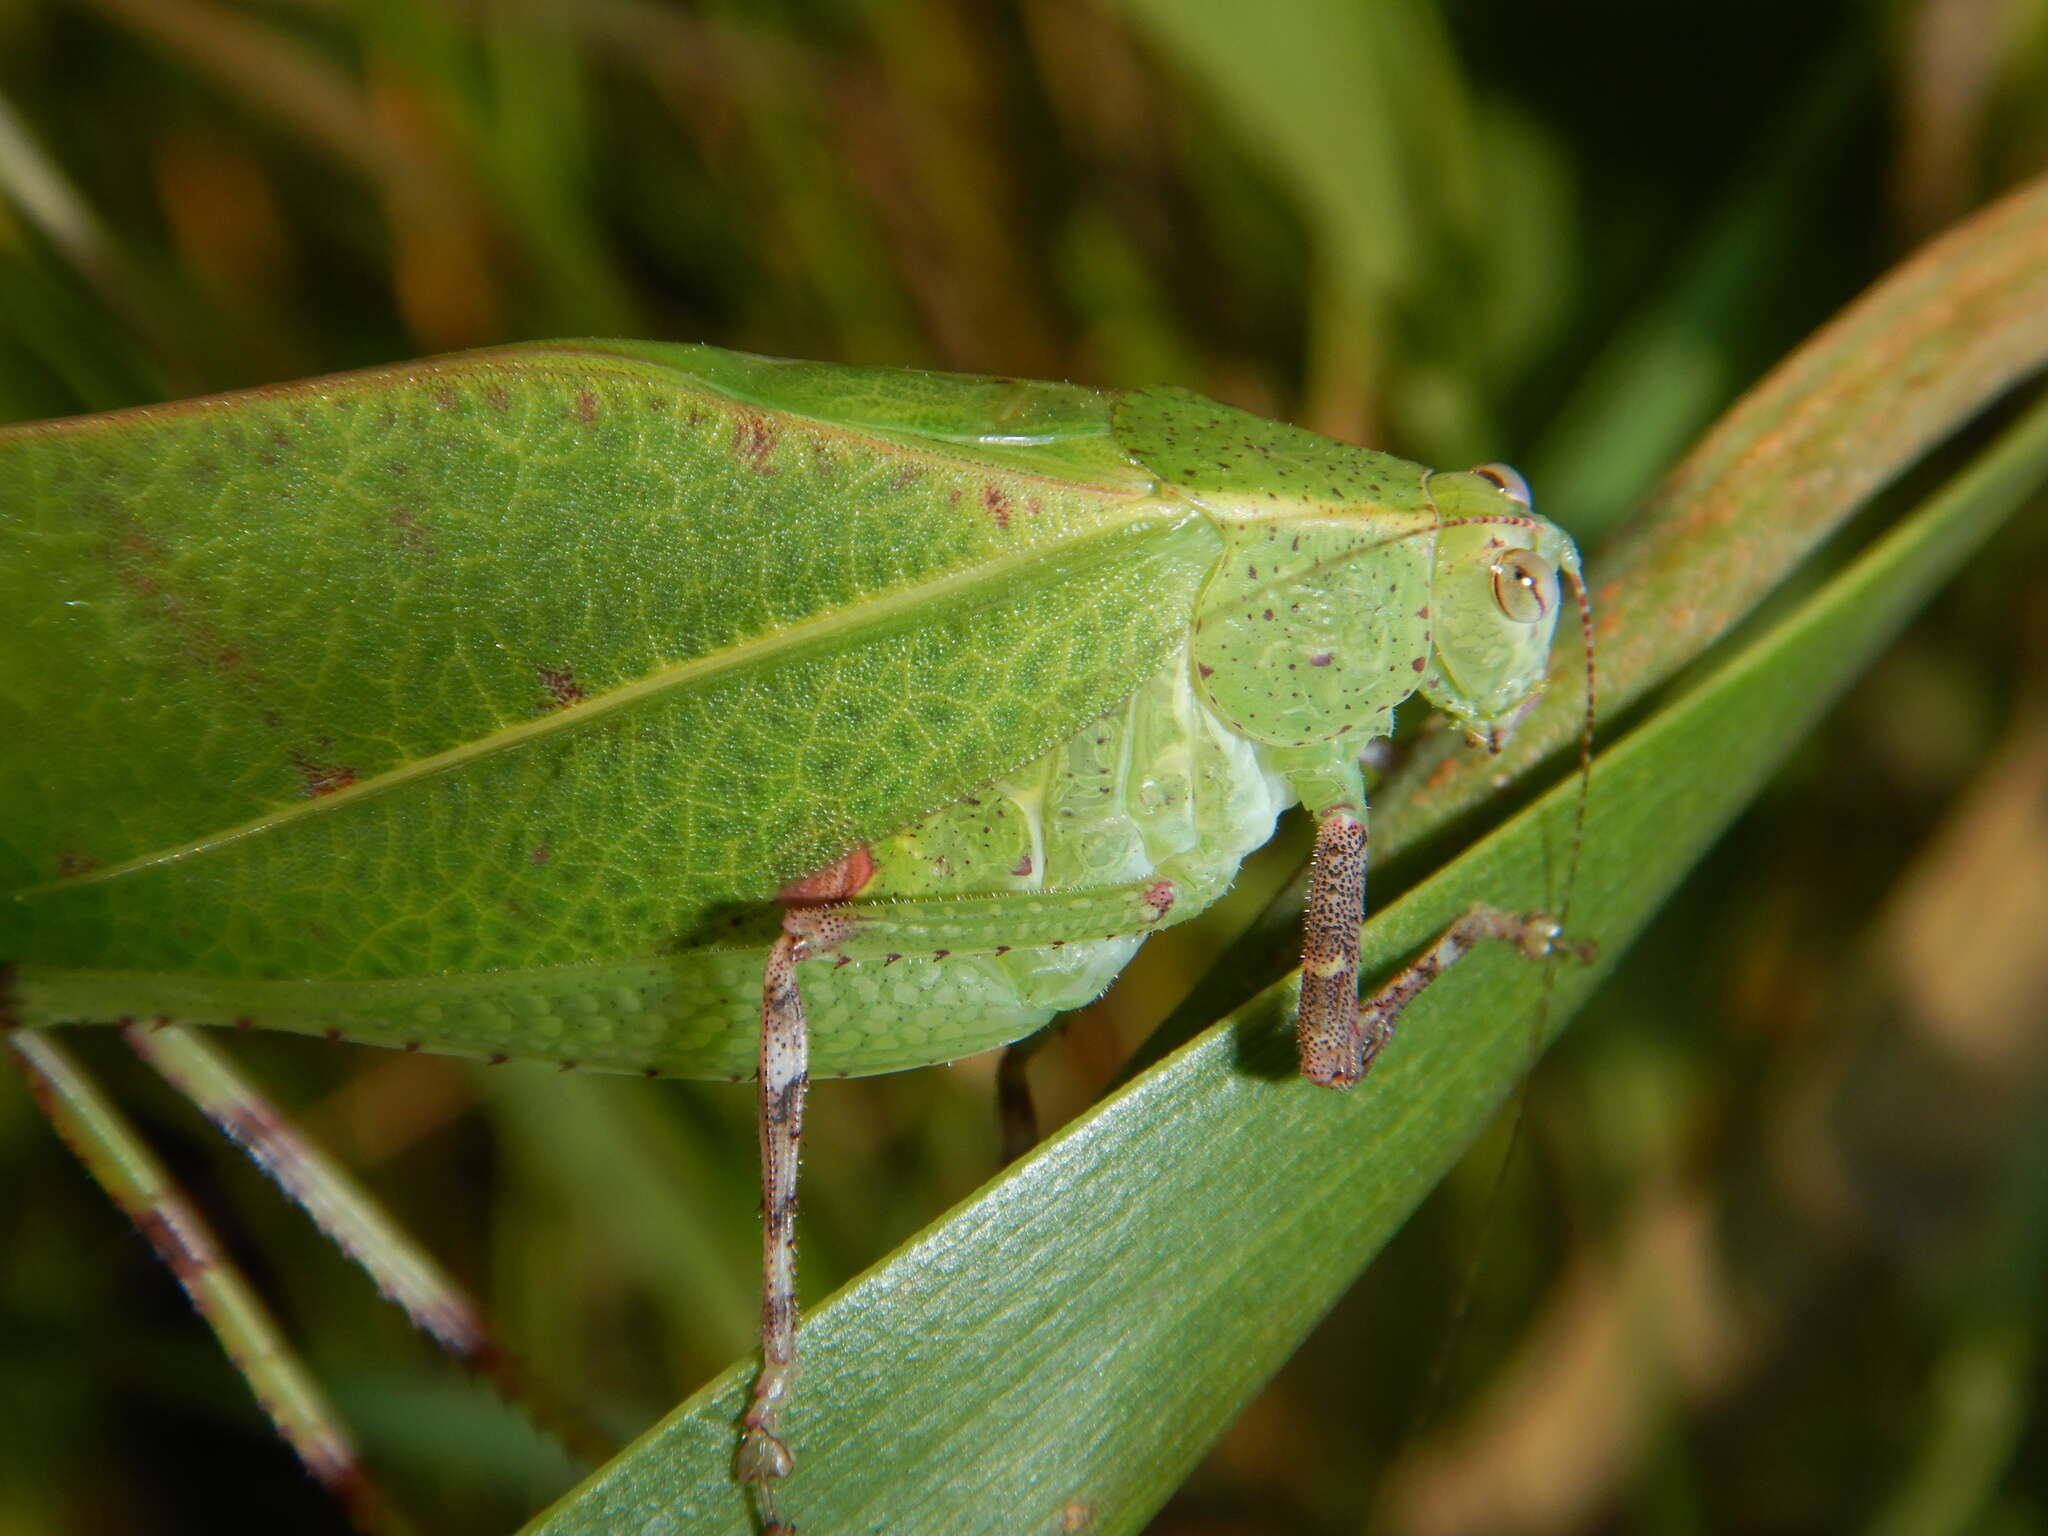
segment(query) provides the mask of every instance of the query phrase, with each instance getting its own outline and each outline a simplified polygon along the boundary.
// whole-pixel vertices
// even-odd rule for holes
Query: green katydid
[[[1013,1042],[1101,992],[1149,932],[1207,907],[1295,801],[1317,819],[1298,1030],[1304,1073],[1338,1087],[1358,1080],[1417,988],[1483,937],[1542,956],[1559,946],[1551,918],[1476,909],[1373,999],[1357,997],[1366,843],[1360,752],[1418,691],[1477,739],[1494,741],[1539,692],[1567,578],[1585,615],[1577,552],[1505,468],[1441,474],[1165,388],[1115,394],[1075,386],[785,362],[695,346],[583,341],[507,348],[158,408],[0,430],[0,600],[7,608],[0,958],[13,963],[3,1008],[22,1027],[140,1018],[271,1027],[406,1047],[666,1075],[759,1077],[764,1197],[764,1359],[737,1458],[776,1530],[770,1490],[793,1462],[776,1424],[795,1367],[794,1184],[807,1075],[889,1072]]]

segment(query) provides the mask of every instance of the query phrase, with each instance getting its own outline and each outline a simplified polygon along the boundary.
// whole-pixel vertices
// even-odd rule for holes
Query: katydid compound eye
[[[1549,562],[1527,549],[1515,549],[1504,552],[1491,568],[1492,590],[1499,609],[1509,620],[1523,624],[1534,624],[1546,616],[1553,605],[1556,592],[1556,574]]]
[[[1492,482],[1502,491],[1525,508],[1531,508],[1533,504],[1532,493],[1524,477],[1510,466],[1498,463],[1488,463],[1473,467],[1471,472]]]

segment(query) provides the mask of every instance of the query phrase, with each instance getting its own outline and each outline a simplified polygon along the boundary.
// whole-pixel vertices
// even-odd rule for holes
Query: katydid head
[[[1577,550],[1566,533],[1531,512],[1529,494],[1521,477],[1503,466],[1487,465],[1467,472],[1430,474],[1425,487],[1443,521],[1437,527],[1431,585],[1431,657],[1420,691],[1478,743],[1497,751],[1520,714],[1541,694],[1561,604],[1560,573],[1582,594],[1583,579]]]

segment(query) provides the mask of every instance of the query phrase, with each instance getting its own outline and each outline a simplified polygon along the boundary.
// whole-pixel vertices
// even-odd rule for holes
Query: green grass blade
[[[410,1530],[365,1474],[348,1431],[327,1396],[284,1337],[275,1320],[157,1158],[63,1046],[41,1031],[11,1030],[6,1039],[46,1115],[92,1177],[156,1249],[309,1474],[331,1491],[360,1531],[398,1533]]]
[[[332,1242],[368,1272],[380,1292],[445,1349],[473,1365],[486,1360],[498,1350],[475,1303],[434,1258],[385,1212],[352,1175],[281,1114],[249,1077],[212,1044],[184,1026],[128,1024],[122,1032],[134,1050],[237,1145],[301,1207]]]
[[[479,1305],[437,1259],[384,1209],[354,1175],[272,1102],[255,1080],[214,1044],[183,1025],[129,1023],[121,1031],[133,1050],[257,1164],[313,1221],[323,1234],[364,1270],[384,1298],[400,1308],[411,1322],[472,1370],[490,1380],[507,1402],[516,1404],[574,1454],[593,1463],[610,1454],[616,1443],[584,1422],[582,1414],[527,1377],[519,1361],[496,1338]]]
[[[1362,1088],[1346,1096],[1310,1088],[1294,1076],[1287,1027],[1292,987],[1277,985],[1140,1077],[821,1307],[805,1329],[806,1375],[785,1423],[805,1459],[777,1506],[807,1529],[975,1532],[1137,1529],[1477,1134],[1523,1072],[1532,1035],[1562,1022],[1601,968],[1544,970],[1498,952],[1475,956],[1412,1008],[1402,1036]],[[1573,928],[1611,962],[1817,715],[1917,606],[2048,472],[2048,406],[2039,406],[1961,477],[1785,619],[1602,756],[1595,772]],[[750,1529],[728,1462],[748,1365],[735,1366],[530,1527],[529,1535]],[[1570,837],[1575,786],[1562,785],[1382,914],[1364,934],[1368,968],[1391,968],[1473,900],[1535,904],[1546,898]]]
[[[1639,699],[1729,631],[1865,501],[2014,384],[2048,366],[2048,178],[2038,178],[1916,252],[1801,345],[1722,417],[1617,537],[1590,562],[1599,635],[1600,707],[1609,716]],[[1579,660],[1561,645],[1553,659],[1553,696],[1524,720],[1499,760],[1457,754],[1448,740],[1416,754],[1392,783],[1395,825],[1377,826],[1379,847],[1420,837],[1486,796],[1499,773],[1515,774],[1577,736]]]

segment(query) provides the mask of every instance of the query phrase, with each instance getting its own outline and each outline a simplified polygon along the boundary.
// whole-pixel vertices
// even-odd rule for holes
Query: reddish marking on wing
[[[1150,921],[1156,923],[1162,920],[1173,905],[1176,898],[1176,890],[1172,881],[1163,878],[1154,882],[1144,894],[1142,900],[1147,907],[1151,908],[1154,914]]]
[[[981,497],[984,508],[993,519],[999,530],[1008,531],[1011,509],[1010,499],[1001,486],[991,482],[984,485]]]
[[[552,855],[552,849],[547,845],[540,845],[531,850],[529,858],[534,865],[539,866],[548,863]]]
[[[1332,653],[1324,651],[1312,654],[1309,658],[1310,665],[1314,667],[1328,667],[1334,659]]]
[[[777,892],[775,899],[779,905],[793,907],[845,901],[856,895],[873,880],[878,867],[869,849],[863,845],[812,874],[787,884]]]
[[[1412,670],[1418,673],[1422,672],[1425,668],[1426,662],[1424,657],[1419,656],[1412,659],[1410,664]]]
[[[1041,514],[1043,507],[1042,497],[1032,496],[1026,499],[1025,508],[1027,516],[1035,517]]]
[[[296,750],[289,755],[301,778],[303,791],[308,798],[316,798],[353,785],[356,781],[354,770],[344,765],[324,764],[316,761],[304,753]]]
[[[100,861],[94,857],[72,850],[62,850],[57,853],[56,863],[60,878],[69,878],[84,874],[97,867]]]
[[[748,467],[758,473],[768,473],[771,468],[769,459],[778,441],[776,428],[770,419],[760,412],[745,410],[735,418],[732,437],[732,450]]]
[[[432,541],[424,525],[409,508],[401,505],[393,508],[390,514],[393,547],[431,556],[435,553]]]
[[[486,399],[491,409],[501,414],[509,411],[511,404],[509,392],[503,385],[491,385],[486,392]]]
[[[572,668],[565,666],[559,668],[537,667],[536,671],[543,686],[551,697],[553,707],[557,709],[567,708],[586,699],[586,693],[576,681]]]
[[[119,526],[134,515],[128,509],[98,503],[88,509],[118,522],[110,530],[104,553],[117,581],[138,601],[138,616],[161,626],[164,634],[154,653],[188,666],[219,672],[240,699],[257,704],[267,681],[242,647],[213,617],[211,596],[203,589],[180,590],[174,552],[144,529]]]
[[[1214,668],[1206,664],[1198,663],[1198,672],[1201,677],[1205,679],[1214,675]]]
[[[1031,876],[1034,872],[1034,863],[1032,857],[1027,853],[1021,857],[1018,863],[1010,872],[1012,876],[1022,878]]]
[[[576,413],[579,420],[586,425],[594,423],[598,415],[598,403],[595,394],[589,390],[579,391],[576,403]]]

